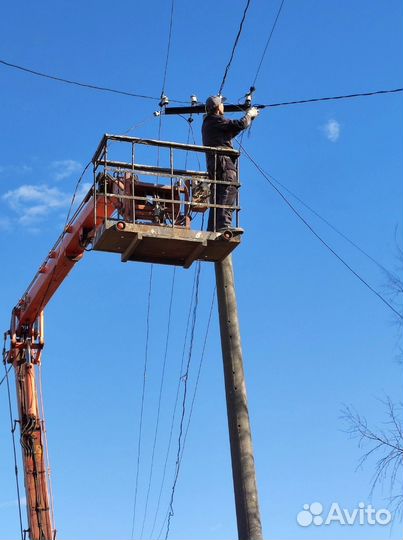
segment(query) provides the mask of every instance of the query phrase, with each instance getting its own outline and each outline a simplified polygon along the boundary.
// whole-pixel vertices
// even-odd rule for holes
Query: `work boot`
[[[224,226],[225,227],[221,227],[216,231],[219,233],[223,233],[227,231],[232,233],[234,235],[244,234],[244,229],[240,227]]]

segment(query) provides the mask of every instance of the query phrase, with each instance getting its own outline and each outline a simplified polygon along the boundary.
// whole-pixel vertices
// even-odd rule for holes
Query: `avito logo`
[[[298,513],[296,518],[299,525],[305,527],[312,525],[318,526],[325,525],[330,525],[333,523],[337,523],[341,525],[352,525],[356,524],[363,525],[387,525],[391,522],[392,518],[391,512],[384,508],[376,510],[371,504],[366,505],[361,501],[357,507],[351,510],[340,507],[339,503],[335,502],[332,503],[326,515],[323,515],[324,511],[323,505],[317,501],[313,503],[303,505],[303,510]]]

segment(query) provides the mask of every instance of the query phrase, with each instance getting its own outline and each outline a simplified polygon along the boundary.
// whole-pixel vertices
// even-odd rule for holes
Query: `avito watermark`
[[[336,502],[331,503],[328,513],[324,513],[324,508],[322,504],[318,502],[313,503],[303,505],[303,510],[298,513],[296,518],[299,525],[305,527],[312,525],[318,526],[327,525],[334,523],[341,525],[389,525],[392,519],[392,515],[390,511],[384,508],[378,509],[374,508],[371,504],[367,504],[360,502],[356,508],[351,509],[343,508]]]

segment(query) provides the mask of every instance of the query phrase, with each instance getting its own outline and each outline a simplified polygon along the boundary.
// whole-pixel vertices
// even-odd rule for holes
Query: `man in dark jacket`
[[[224,117],[224,105],[220,96],[210,96],[206,102],[206,114],[202,127],[202,138],[204,146],[233,148],[231,140],[251,124],[252,120],[258,116],[259,112],[255,107],[249,108],[244,117],[238,120],[230,120]],[[237,180],[235,159],[228,156],[216,156],[211,153],[206,153],[208,174],[211,179],[222,180],[230,184],[216,184],[216,199],[215,204],[233,206],[235,205],[237,192]],[[232,228],[232,210],[228,208],[210,208],[207,230],[222,232]],[[214,196],[214,184],[211,185],[212,201]]]

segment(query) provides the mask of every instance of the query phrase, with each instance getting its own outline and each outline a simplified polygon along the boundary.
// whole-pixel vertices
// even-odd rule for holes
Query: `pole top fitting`
[[[161,99],[159,103],[159,106],[162,108],[168,105],[169,104],[169,100],[167,96],[163,94],[162,93]]]

